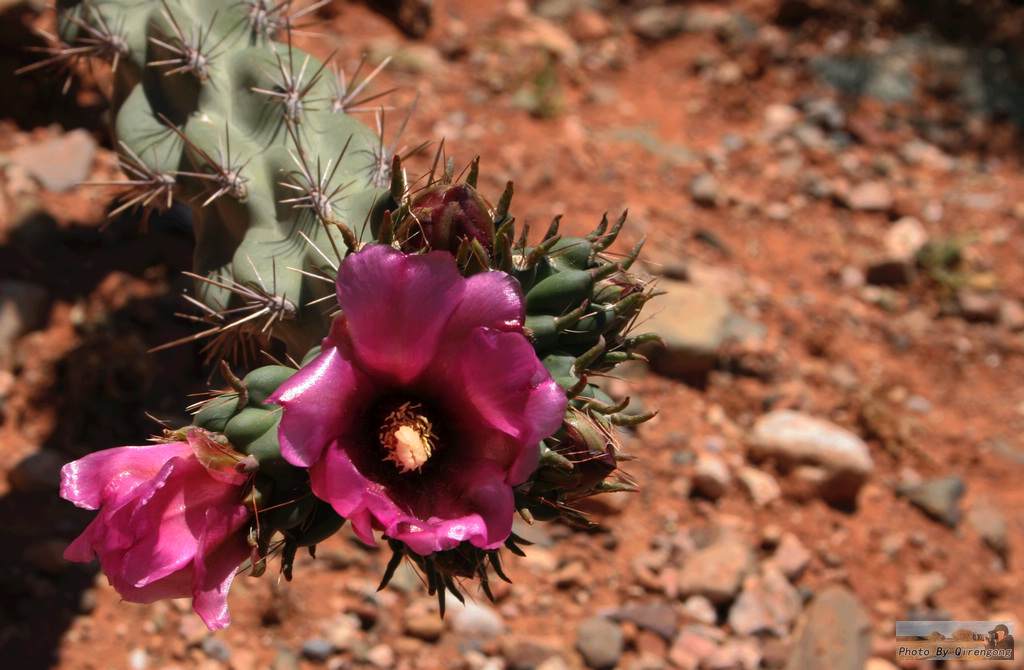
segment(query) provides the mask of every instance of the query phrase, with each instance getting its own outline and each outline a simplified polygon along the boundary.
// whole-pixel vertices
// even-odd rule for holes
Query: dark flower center
[[[375,438],[381,449],[381,461],[392,463],[401,474],[412,472],[420,473],[429,460],[436,455],[445,438],[442,416],[432,407],[415,398],[402,395],[390,395],[378,401],[371,413],[371,425],[379,426]]]
[[[387,415],[379,433],[379,439],[386,452],[385,459],[393,462],[404,473],[414,470],[419,471],[434,452],[437,439],[430,421],[417,410],[422,410],[422,404],[405,402]]]

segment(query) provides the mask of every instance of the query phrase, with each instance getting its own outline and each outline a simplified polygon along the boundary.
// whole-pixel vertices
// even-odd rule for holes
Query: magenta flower
[[[202,430],[190,429],[186,441],[116,448],[97,452],[63,466],[61,496],[83,508],[100,510],[99,514],[63,554],[70,561],[90,562],[97,553],[102,569],[111,584],[127,602],[147,603],[166,598],[193,596],[193,608],[211,630],[228,626],[227,591],[238,567],[250,555],[246,531],[252,512],[242,501],[246,475],[238,473],[233,466],[243,456],[218,443]]]
[[[448,252],[407,255],[387,246],[373,245],[344,259],[337,275],[337,292],[341,310],[318,356],[280,387],[268,401],[285,406],[279,433],[283,456],[295,465],[309,468],[313,492],[349,520],[360,539],[372,544],[374,528],[423,555],[450,549],[465,540],[482,549],[498,548],[509,536],[514,512],[513,487],[527,480],[539,463],[539,442],[560,427],[566,407],[566,395],[543,366],[523,333],[524,301],[518,282],[503,272],[487,272],[463,279]]]

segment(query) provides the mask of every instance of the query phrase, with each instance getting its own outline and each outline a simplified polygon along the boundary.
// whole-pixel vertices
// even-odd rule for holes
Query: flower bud
[[[437,185],[424,190],[412,203],[410,209],[410,219],[401,243],[402,250],[410,254],[423,249],[442,250],[454,254],[459,248],[463,240],[470,242],[475,240],[489,253],[493,251],[494,236],[493,209],[477,190],[465,183],[451,185]]]

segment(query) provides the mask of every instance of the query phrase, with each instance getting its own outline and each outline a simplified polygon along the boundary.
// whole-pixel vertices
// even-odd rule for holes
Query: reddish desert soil
[[[975,322],[949,311],[948,291],[921,271],[908,286],[852,287],[840,280],[845,267],[863,269],[882,253],[882,236],[894,220],[942,204],[942,214],[927,224],[931,240],[965,240],[965,273],[988,277],[1003,304],[1024,301],[1024,187],[1015,127],[989,118],[946,150],[961,166],[953,171],[898,160],[897,149],[916,135],[911,118],[955,118],[949,102],[929,99],[890,107],[869,98],[841,99],[851,143],[837,151],[765,140],[765,109],[832,92],[819,86],[795,54],[818,53],[839,29],[825,21],[778,28],[776,3],[766,0],[708,5],[747,12],[757,26],[776,29],[789,56],[772,57],[762,41],[735,48],[708,31],[645,42],[628,29],[630,7],[570,20],[535,22],[527,5],[449,0],[435,3],[433,28],[421,39],[406,38],[388,19],[357,3],[336,1],[326,11],[322,39],[300,38],[302,47],[348,66],[362,53],[404,49],[376,87],[397,86],[386,121],[391,134],[418,91],[418,102],[400,143],[445,138],[445,151],[462,163],[482,155],[481,189],[495,199],[508,178],[516,182],[515,215],[542,228],[559,212],[569,233],[588,232],[604,213],[628,209],[630,222],[617,247],[623,252],[645,235],[651,270],[687,263],[714,270],[735,309],[766,327],[765,338],[754,349],[721,356],[716,369],[697,381],[642,374],[629,393],[662,414],[627,437],[625,448],[641,458],[627,467],[642,491],[590,506],[598,531],[545,528],[556,540],[535,559],[504,561],[513,586],[498,593],[507,632],[483,646],[483,655],[499,657],[508,638],[534,638],[556,649],[568,668],[585,667],[574,645],[580,620],[623,604],[680,603],[637,574],[645,555],[678,539],[733,528],[764,557],[773,537],[791,531],[811,553],[811,562],[795,584],[811,596],[829,583],[845,584],[865,604],[872,623],[874,656],[894,662],[893,622],[907,616],[906,576],[935,571],[947,581],[924,605],[964,621],[1021,611],[1024,508],[1024,336],[1004,322]],[[196,346],[149,354],[146,349],[191,332],[178,317],[190,253],[188,235],[164,223],[143,233],[133,220],[102,226],[115,191],[90,185],[52,193],[7,171],[0,180],[0,277],[26,279],[49,289],[47,318],[17,341],[10,370],[0,370],[0,471],[13,472],[41,448],[70,460],[97,449],[141,442],[158,427],[145,416],[187,423],[188,394],[203,391],[207,375]],[[240,576],[230,590],[231,627],[214,635],[230,652],[230,661],[218,660],[201,624],[184,603],[124,604],[93,567],[65,565],[58,554],[89,518],[45,486],[0,476],[0,540],[5,546],[2,577],[4,667],[129,668],[310,668],[326,665],[300,656],[300,647],[350,612],[360,617],[357,646],[332,656],[327,666],[470,667],[460,636],[448,630],[432,643],[404,634],[403,613],[426,602],[423,590],[372,594],[388,557],[341,533],[296,566],[294,581]],[[779,407],[798,409],[850,429],[867,440],[876,467],[852,509],[838,509],[799,491],[792,479],[763,464],[782,484],[784,497],[758,508],[735,481],[717,501],[686,492],[692,467],[684,456],[716,437],[729,458],[745,463],[746,433],[758,415]],[[74,85],[65,104],[41,92],[30,110],[8,98],[0,117],[0,151],[83,126],[101,144],[89,180],[116,179],[116,164],[102,116],[103,75]],[[984,500],[1002,512],[1007,524],[1005,561],[963,520],[954,529],[933,520],[895,492],[905,478],[952,476],[965,480],[964,510]],[[802,192],[786,162],[795,155],[832,183],[882,179],[896,198],[886,212],[854,211],[835,198],[813,199]],[[671,667],[666,642],[628,625],[620,667]],[[554,79],[542,117],[514,103],[512,95],[546,69]],[[717,165],[722,200],[715,208],[696,205],[687,188],[692,177]],[[794,638],[759,638],[765,668],[783,664]],[[694,67],[707,56],[739,65],[739,78],[718,80]],[[48,17],[8,9],[6,23],[47,26]],[[970,208],[963,195],[998,193],[996,207]],[[912,396],[926,397],[931,409],[920,414],[904,404]],[[741,147],[725,154],[721,139],[730,133],[745,139]],[[565,565],[584,566],[573,579],[556,578]],[[25,227],[26,208],[37,207],[36,224]],[[772,217],[774,203],[785,204],[786,216]]]

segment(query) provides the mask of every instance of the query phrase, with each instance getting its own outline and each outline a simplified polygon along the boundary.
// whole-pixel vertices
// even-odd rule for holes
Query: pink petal
[[[95,552],[99,559],[100,565],[109,582],[127,602],[148,603],[159,599],[185,597],[191,595],[188,564],[183,571],[173,572],[164,578],[142,587],[125,579],[123,575],[125,550],[134,541],[132,536],[121,531],[130,528],[131,505],[127,505],[111,512],[105,507],[82,535],[69,546],[64,555],[69,561],[90,562]]]
[[[160,474],[147,484],[148,489],[136,500],[129,526],[135,539],[133,545],[124,552],[121,574],[129,585],[141,587],[165,577],[183,568],[193,559],[196,549],[196,536],[186,522],[186,514],[195,510],[186,499],[185,488],[202,487],[206,481],[217,484],[193,458],[190,462],[196,467],[188,468],[189,462],[181,458],[171,458],[165,465]]]
[[[497,331],[522,333],[525,316],[525,303],[519,283],[508,274],[492,271],[474,275],[462,281],[464,292],[461,300],[445,326],[433,358],[422,375],[422,379],[427,380],[443,376],[450,365],[460,357],[467,338],[477,329],[482,327]]]
[[[424,519],[408,516],[398,518],[384,531],[388,536],[403,541],[414,551],[422,555],[453,549],[465,540],[482,549],[494,549],[502,545],[511,533],[514,510],[514,498],[511,488],[504,484],[501,470],[496,468],[488,474],[483,473],[484,465],[474,467],[467,463],[465,478],[474,478],[473,482],[464,483],[464,495],[456,499],[438,498],[434,514]]]
[[[358,472],[344,449],[332,446],[321,461],[309,469],[314,494],[330,503],[339,514],[349,519],[358,537],[367,543],[374,544],[372,526],[380,526],[388,537],[404,541],[415,551],[424,555],[453,548],[464,540],[484,548],[494,548],[502,544],[510,533],[514,507],[512,490],[505,482],[505,472],[501,465],[489,460],[468,458],[443,476],[436,477],[431,489],[400,486],[389,486],[371,481]]]
[[[375,544],[372,529],[373,516],[369,504],[374,493],[379,497],[383,492],[382,487],[371,482],[355,468],[348,456],[338,445],[334,443],[327,451],[322,459],[309,468],[309,472],[312,491],[317,497],[330,503],[337,513],[347,519],[358,537],[368,544]]]
[[[351,426],[361,417],[363,406],[374,398],[376,391],[373,382],[342,355],[342,350],[335,344],[344,336],[335,331],[345,328],[344,319],[336,318],[332,327],[332,333],[326,338],[322,353],[278,388],[267,402],[285,406],[279,430],[279,438],[283,457],[295,466],[308,467],[320,459],[327,444],[341,434],[347,433]]]
[[[150,603],[160,600],[187,597],[191,595],[191,571],[187,565],[186,569],[172,573],[164,578],[141,587],[129,584],[117,572],[109,571],[105,566],[103,570],[108,577],[108,581],[125,601],[136,603]]]
[[[203,535],[197,549],[192,580],[193,608],[211,630],[223,628],[231,623],[227,603],[227,595],[238,568],[250,554],[250,549],[243,534],[239,532],[248,520],[248,514],[245,509],[226,510],[215,507],[207,508],[205,524],[206,531]]]
[[[164,483],[146,497],[140,498],[132,515],[131,526],[138,541],[125,553],[123,575],[128,582],[140,587],[163,578],[187,565],[196,555],[198,542],[208,536],[221,538],[236,531],[251,514],[241,502],[242,490],[240,486],[225,484],[209,475],[209,471],[196,459],[173,458],[167,463],[169,475]],[[234,519],[233,525],[226,525],[223,519]],[[216,519],[212,528],[210,518]]]
[[[511,276],[502,272],[493,271],[480,273],[465,279],[462,299],[446,326],[445,339],[463,340],[469,332],[478,327],[484,327],[496,330],[522,332],[525,316],[525,302],[520,284]]]
[[[445,325],[461,300],[464,286],[452,256],[444,252],[434,252],[418,256],[408,256],[388,246],[372,244],[342,261],[337,277],[338,301],[345,316],[360,367],[380,381],[401,386],[416,378],[433,359],[438,348]]]
[[[454,408],[463,429],[495,429],[512,436],[524,447],[536,443],[552,434],[561,426],[567,403],[565,392],[557,384],[537,358],[532,347],[523,335],[479,329],[469,337],[458,359],[458,365],[451,368],[445,378],[439,382],[449,395],[460,399],[461,405]]]
[[[184,456],[192,453],[189,444],[182,442],[175,442],[141,446],[118,447],[93,453],[63,466],[60,496],[86,509],[97,509],[102,505],[117,501],[129,496],[134,488],[157,474],[169,458],[176,456]]]

